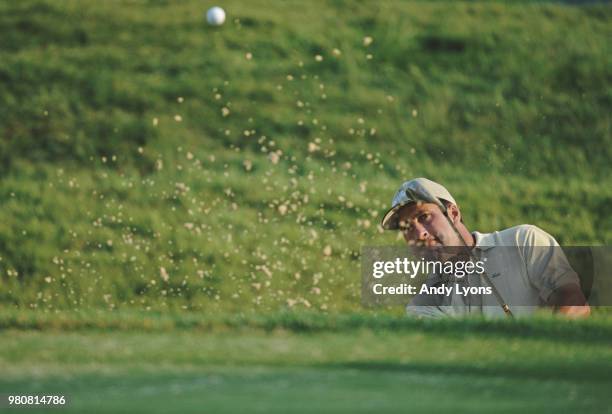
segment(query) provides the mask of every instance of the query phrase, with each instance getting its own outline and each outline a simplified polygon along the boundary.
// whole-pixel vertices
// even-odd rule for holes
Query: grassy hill
[[[177,309],[246,314],[304,308],[330,312],[359,310],[359,252],[362,245],[400,243],[395,234],[383,234],[377,226],[397,186],[405,179],[423,175],[444,183],[458,200],[469,229],[491,231],[522,223],[537,224],[565,244],[609,244],[612,240],[609,206],[612,199],[610,115],[612,104],[611,6],[603,5],[572,6],[552,3],[372,2],[349,1],[309,2],[224,1],[229,20],[219,29],[206,26],[202,17],[208,5],[198,1],[25,1],[0,3],[0,235],[0,302],[4,306],[50,310],[100,308]]]

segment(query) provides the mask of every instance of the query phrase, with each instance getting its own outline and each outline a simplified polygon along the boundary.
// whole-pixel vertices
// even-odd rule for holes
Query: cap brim
[[[399,222],[397,213],[402,207],[415,202],[411,200],[404,203],[401,203],[393,207],[387,211],[383,217],[381,224],[382,228],[386,230],[399,230]]]

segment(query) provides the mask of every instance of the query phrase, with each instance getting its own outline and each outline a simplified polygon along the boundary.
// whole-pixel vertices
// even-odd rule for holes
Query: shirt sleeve
[[[548,299],[552,292],[564,285],[573,284],[580,286],[580,279],[569,263],[561,247],[553,237],[544,231],[535,226],[524,226],[521,245],[527,269],[527,273],[531,284],[535,286],[540,293],[540,297],[545,301]]]

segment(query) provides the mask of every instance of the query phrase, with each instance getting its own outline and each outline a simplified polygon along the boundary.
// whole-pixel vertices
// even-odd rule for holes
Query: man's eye
[[[419,220],[420,222],[424,222],[428,221],[431,215],[428,213],[424,213],[419,216]]]
[[[410,231],[412,229],[412,225],[404,225],[399,227],[400,231],[405,233],[406,232]]]

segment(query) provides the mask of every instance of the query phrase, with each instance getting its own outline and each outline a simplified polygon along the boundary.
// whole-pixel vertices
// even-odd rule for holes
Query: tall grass
[[[611,7],[606,5],[572,6],[539,3],[385,2],[225,2],[229,22],[219,29],[205,26],[201,2],[137,1],[133,2],[25,1],[0,3],[0,207],[0,302],[6,307],[43,309],[134,308],[160,310],[173,309],[248,314],[287,309],[315,309],[319,311],[354,311],[359,309],[359,250],[362,245],[399,243],[394,234],[382,234],[376,226],[397,185],[408,177],[427,176],[445,183],[458,201],[470,229],[488,232],[521,223],[537,224],[566,244],[605,244],[612,240],[608,206],[612,198],[610,121],[612,56],[609,49]]]

